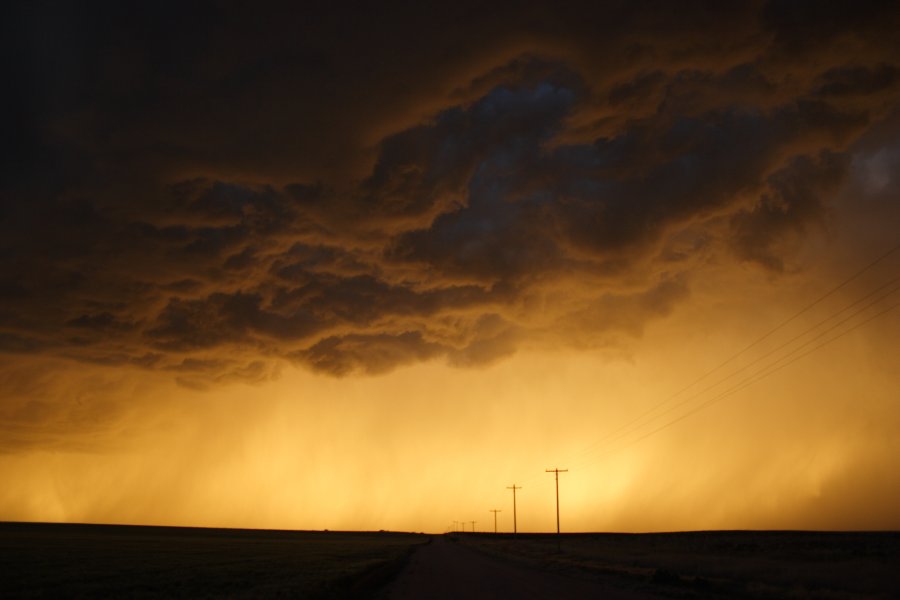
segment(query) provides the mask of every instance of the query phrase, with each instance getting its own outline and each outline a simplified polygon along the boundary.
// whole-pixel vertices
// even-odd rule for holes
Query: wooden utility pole
[[[470,522],[472,526],[472,533],[476,532],[475,531],[475,525],[476,521],[472,520],[474,521],[470,521]]]
[[[494,513],[494,532],[496,535],[497,531],[497,513],[503,511],[500,509],[491,509],[488,511]]]
[[[511,486],[507,486],[507,489],[511,489],[513,492],[514,519],[514,533],[517,533],[517,526],[516,503],[516,490],[521,488],[521,486],[517,486],[514,484]]]
[[[558,477],[559,473],[569,471],[566,469],[553,468],[555,469],[546,469],[545,472],[552,472],[555,474],[556,490],[556,514],[557,530],[558,552],[560,548],[560,531],[559,508],[559,500],[558,481]]]

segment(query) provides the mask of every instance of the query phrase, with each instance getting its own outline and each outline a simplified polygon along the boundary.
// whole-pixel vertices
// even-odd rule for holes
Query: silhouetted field
[[[396,575],[413,548],[431,539],[421,534],[358,532],[307,532],[120,526],[0,523],[0,598],[39,597],[95,598],[100,597],[228,597],[373,598]],[[739,531],[656,534],[563,534],[559,553],[555,535],[535,534],[504,535],[476,534],[451,535],[450,539],[531,570],[544,570],[581,578],[599,578],[619,589],[672,598],[820,598],[825,599],[900,598],[900,533],[756,532]]]
[[[466,534],[453,536],[457,541],[485,552],[532,568],[567,573],[576,577],[601,578],[618,582],[615,587],[676,598],[806,598],[839,599],[873,598],[900,599],[900,532],[865,532],[715,531],[655,534],[569,534],[561,536],[559,552],[556,535],[524,534],[514,535]]]
[[[21,597],[76,598],[117,597],[140,598],[163,597],[238,597],[369,598],[391,580],[415,545],[429,541],[428,536],[402,533],[310,532],[126,526],[0,523],[0,598]]]

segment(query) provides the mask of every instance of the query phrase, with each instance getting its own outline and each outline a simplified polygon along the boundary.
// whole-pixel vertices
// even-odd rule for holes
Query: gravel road
[[[559,574],[531,569],[488,556],[456,543],[449,542],[444,537],[436,536],[432,543],[420,547],[415,553],[387,591],[388,600],[442,600],[463,599],[467,600],[510,599],[540,600],[545,599],[585,599],[640,600],[657,597],[614,588],[610,583],[570,578]]]

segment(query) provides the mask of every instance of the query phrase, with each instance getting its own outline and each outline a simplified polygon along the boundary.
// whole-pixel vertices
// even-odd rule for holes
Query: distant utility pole
[[[556,490],[556,511],[557,531],[558,551],[560,546],[559,538],[560,534],[559,506],[558,478],[559,473],[569,471],[566,469],[553,468],[555,469],[546,469],[545,472],[552,472],[555,474]]]
[[[475,525],[476,521],[472,520],[474,521],[470,521],[472,525],[472,533],[476,532],[475,531]]]
[[[517,533],[517,527],[516,504],[516,489],[522,489],[521,486],[517,486],[514,484],[511,486],[507,486],[507,489],[511,489],[513,492],[514,517],[514,533]]]
[[[497,513],[503,511],[500,509],[491,509],[488,511],[494,513],[494,532],[496,535],[497,531]]]
[[[458,532],[458,521],[453,521],[453,530],[454,532]]]

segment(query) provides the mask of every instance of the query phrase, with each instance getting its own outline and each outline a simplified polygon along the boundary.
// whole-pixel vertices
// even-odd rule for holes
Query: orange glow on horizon
[[[446,530],[454,520],[475,520],[487,528],[489,507],[501,507],[500,530],[511,530],[511,498],[506,485],[521,484],[517,505],[519,531],[554,531],[552,466],[570,469],[560,479],[562,530],[648,531],[694,529],[793,528],[861,529],[899,527],[900,513],[886,501],[862,512],[859,505],[873,496],[889,497],[898,484],[893,462],[898,447],[890,425],[900,418],[891,377],[868,362],[872,342],[889,352],[900,321],[893,315],[878,329],[858,333],[646,439],[616,438],[617,431],[687,382],[684,373],[701,374],[760,326],[730,317],[759,303],[737,298],[715,311],[703,311],[704,329],[692,327],[698,317],[688,308],[652,328],[632,347],[633,357],[611,360],[600,352],[524,352],[484,369],[457,369],[435,362],[404,368],[386,375],[337,379],[285,367],[279,380],[254,386],[236,384],[203,393],[152,380],[138,370],[122,376],[132,391],[120,404],[118,420],[87,434],[61,431],[57,447],[34,447],[0,456],[0,473],[17,484],[0,491],[0,519],[266,528]],[[759,320],[776,321],[788,309],[766,301]],[[72,372],[59,371],[60,384],[88,385]]]

